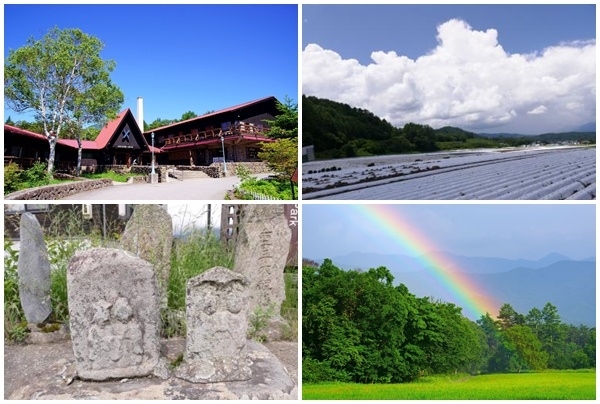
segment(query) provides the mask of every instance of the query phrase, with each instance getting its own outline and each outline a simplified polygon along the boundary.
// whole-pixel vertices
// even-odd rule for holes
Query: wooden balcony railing
[[[14,163],[16,164],[23,169],[25,169],[31,167],[35,161],[38,161],[36,159],[32,158],[28,158],[12,156],[4,156],[4,164],[5,166],[9,164]]]
[[[170,145],[181,144],[215,138],[225,137],[243,134],[249,134],[264,135],[266,129],[261,126],[257,126],[250,124],[240,123],[240,124],[224,129],[221,128],[202,131],[195,133],[174,136],[165,139],[165,146]]]

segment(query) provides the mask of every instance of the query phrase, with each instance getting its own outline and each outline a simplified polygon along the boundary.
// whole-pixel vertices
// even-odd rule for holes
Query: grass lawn
[[[120,174],[113,171],[106,172],[89,174],[91,173],[85,173],[80,176],[90,179],[99,179],[108,178],[114,181],[119,182],[126,182],[131,177],[139,176],[142,174]]]
[[[438,376],[425,378],[413,383],[399,384],[363,384],[341,383],[303,384],[302,399],[343,399],[347,400],[354,399],[369,400],[373,399],[392,400],[422,400],[443,399],[448,400],[461,399],[489,399],[508,400],[513,399],[566,400],[581,399],[594,400],[596,396],[596,374],[594,369],[584,371],[553,371],[537,373],[509,374],[495,374],[475,376],[464,376],[459,378]]]

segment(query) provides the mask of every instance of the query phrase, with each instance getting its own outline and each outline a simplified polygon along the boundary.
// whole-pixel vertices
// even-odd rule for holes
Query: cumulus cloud
[[[324,49],[317,44],[308,44],[303,52],[303,94],[335,100],[369,110],[397,126],[410,122],[428,124],[434,127],[450,125],[477,131],[499,131],[512,130],[527,133],[537,133],[575,126],[595,120],[595,40],[559,44],[531,54],[509,54],[498,41],[498,33],[494,28],[483,31],[474,30],[464,21],[453,19],[438,26],[437,47],[430,52],[414,60],[395,52],[374,51],[371,55],[372,63],[363,65],[354,59],[345,59],[333,50]]]

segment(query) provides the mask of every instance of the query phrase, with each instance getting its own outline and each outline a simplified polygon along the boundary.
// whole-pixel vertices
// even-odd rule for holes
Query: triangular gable
[[[102,129],[96,139],[96,143],[99,149],[105,148],[139,150],[145,151],[149,150],[148,146],[130,109],[128,108],[123,111],[113,120],[107,123]]]

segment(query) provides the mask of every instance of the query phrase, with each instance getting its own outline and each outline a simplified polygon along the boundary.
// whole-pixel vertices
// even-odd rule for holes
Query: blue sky
[[[421,205],[403,204],[392,206],[395,211],[423,234],[431,245],[437,246],[437,250],[467,256],[498,257],[512,259],[539,259],[554,251],[576,259],[584,259],[595,255],[595,205],[521,204],[487,204],[449,205],[433,204]],[[374,221],[359,213],[352,205],[322,204],[304,204],[302,214],[302,258],[330,258],[356,252],[387,254],[400,254],[415,256],[414,251],[408,249],[392,237],[386,230],[374,225]]]
[[[304,5],[302,11],[303,93],[332,99],[369,110],[401,127],[409,121],[429,124],[434,127],[453,125],[480,132],[516,131],[531,134],[555,130],[566,130],[595,121],[595,4],[583,5]]]
[[[158,118],[167,119],[180,118],[183,113],[190,110],[200,114],[272,95],[281,101],[287,96],[298,101],[298,5],[4,5],[4,54],[25,44],[29,37],[40,39],[53,25],[62,28],[78,28],[101,39],[106,44],[101,57],[116,60],[116,68],[111,77],[125,94],[123,109],[130,107],[135,115],[137,97],[144,97],[144,120],[149,123]],[[13,121],[32,118],[4,109],[5,118],[10,114]]]

